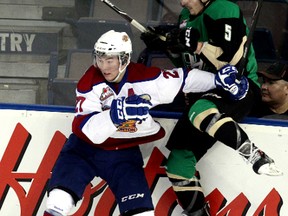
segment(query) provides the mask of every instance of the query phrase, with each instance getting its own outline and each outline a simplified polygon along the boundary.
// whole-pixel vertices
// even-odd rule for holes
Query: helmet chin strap
[[[114,78],[116,79],[114,79],[110,82],[117,82],[122,73],[126,70],[127,67],[130,62],[130,58],[129,57],[124,68],[121,70],[122,65],[122,61],[119,55],[119,71],[118,75]]]

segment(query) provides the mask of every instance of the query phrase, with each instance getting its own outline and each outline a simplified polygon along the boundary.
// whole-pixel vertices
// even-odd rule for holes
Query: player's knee
[[[214,108],[211,108],[200,113],[196,116],[195,116],[193,121],[192,124],[199,130],[208,133],[210,136],[215,137],[214,135],[218,130],[220,128],[227,123],[229,124],[230,123],[235,121],[230,117],[224,114],[219,113],[218,109]]]
[[[170,153],[166,163],[166,170],[167,174],[172,175],[178,176],[181,178],[189,179],[193,177],[196,171],[196,165],[197,161],[195,156],[193,152],[189,150],[181,149],[173,149]]]
[[[190,121],[194,127],[201,131],[205,131],[205,127],[204,129],[202,128],[204,123],[206,122],[208,117],[212,115],[219,114],[218,108],[217,107],[214,103],[208,100],[202,99],[200,99],[192,105],[189,111],[188,116]]]
[[[47,215],[58,216],[64,216],[68,215],[75,203],[74,202],[73,198],[70,194],[63,190],[59,189],[56,188],[49,192],[49,196],[48,196],[46,205],[47,209],[46,211]],[[45,213],[44,216],[46,216]]]

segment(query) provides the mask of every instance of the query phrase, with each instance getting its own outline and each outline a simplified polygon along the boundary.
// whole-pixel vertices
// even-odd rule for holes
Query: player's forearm
[[[210,90],[216,88],[215,81],[215,74],[205,71],[197,69],[192,69],[188,74],[186,80],[185,79],[185,84],[183,88],[183,92],[186,93],[192,92],[196,93],[201,92],[205,92]]]
[[[85,124],[82,128],[82,132],[95,144],[101,144],[113,134],[115,133],[117,129],[113,123],[110,117],[110,112],[111,111],[107,110],[100,113],[93,115]]]

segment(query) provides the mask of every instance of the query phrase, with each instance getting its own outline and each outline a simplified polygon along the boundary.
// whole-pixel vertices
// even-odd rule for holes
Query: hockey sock
[[[212,108],[205,111],[200,114],[196,117],[194,119],[190,117],[190,120],[196,128],[201,131],[205,132],[211,136],[216,139],[235,150],[237,150],[240,155],[247,160],[253,165],[253,169],[255,173],[268,175],[273,176],[278,176],[284,174],[279,168],[275,166],[274,161],[262,151],[255,146],[249,139],[246,133],[239,125],[239,124],[230,117],[224,114],[220,114],[217,109]]]
[[[205,197],[200,183],[198,178],[195,175],[192,179],[187,179],[182,177],[167,173],[169,179],[172,184],[173,188],[174,191],[177,197],[179,204],[183,207],[184,211],[188,213],[197,211],[200,209],[202,209],[205,204]]]
[[[185,211],[185,209],[182,213],[181,216],[211,216],[210,211],[210,207],[208,203],[207,203],[203,206],[204,207],[196,211],[190,213]]]
[[[226,115],[216,114],[212,114],[208,116],[201,122],[200,129],[207,132],[208,134],[226,145],[234,149],[238,149],[241,144],[248,140],[248,137],[244,130],[230,117],[224,116]]]

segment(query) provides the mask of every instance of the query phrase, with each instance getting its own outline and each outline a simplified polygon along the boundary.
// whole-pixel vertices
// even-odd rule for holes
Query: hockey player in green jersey
[[[166,49],[175,56],[183,60],[182,66],[189,67],[198,67],[210,71],[222,71],[223,76],[215,84],[221,86],[226,90],[217,89],[199,94],[188,94],[189,103],[182,116],[177,123],[168,141],[167,146],[171,151],[167,161],[167,174],[177,196],[179,204],[184,208],[183,215],[194,216],[203,216],[210,215],[195,167],[197,162],[216,141],[220,141],[238,152],[246,161],[250,162],[255,173],[275,176],[283,174],[275,165],[274,161],[262,151],[251,141],[246,133],[237,123],[249,113],[255,101],[261,99],[257,73],[257,64],[253,47],[250,45],[244,77],[238,80],[238,75],[234,74],[236,83],[224,81],[227,74],[234,73],[235,69],[227,70],[226,63],[238,67],[243,53],[249,30],[238,5],[230,1],[224,0],[180,0],[183,9],[179,17],[179,29],[167,33]],[[141,37],[149,48],[154,46],[158,39],[150,33],[143,33]],[[226,93],[232,91],[238,94],[234,97]],[[241,88],[247,84],[250,87],[247,91]],[[174,59],[175,64],[180,63]]]

